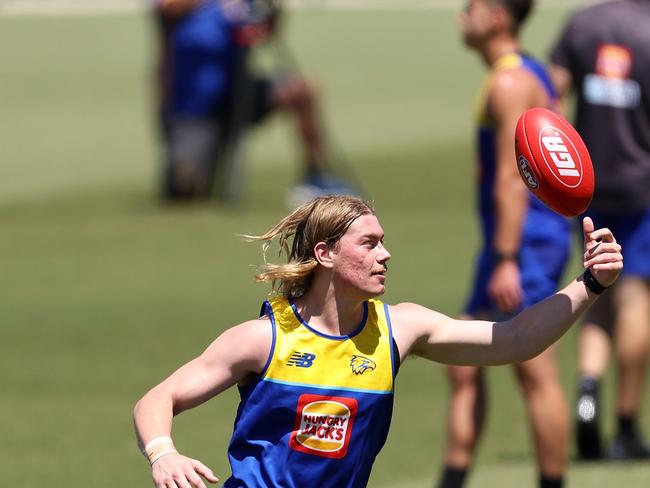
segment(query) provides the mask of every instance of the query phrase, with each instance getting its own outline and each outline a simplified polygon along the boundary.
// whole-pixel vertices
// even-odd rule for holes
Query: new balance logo
[[[299,351],[294,351],[286,364],[288,366],[293,366],[303,368],[308,368],[312,366],[316,356],[315,354],[298,352]]]

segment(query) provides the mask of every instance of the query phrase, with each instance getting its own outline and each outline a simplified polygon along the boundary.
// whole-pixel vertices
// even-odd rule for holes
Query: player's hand
[[[202,475],[209,483],[217,483],[219,480],[208,467],[197,460],[184,456],[176,452],[172,452],[164,455],[154,462],[152,466],[152,475],[155,487],[160,488],[178,487],[179,488],[207,488],[201,477]]]
[[[609,229],[605,228],[594,230],[594,223],[590,217],[584,217],[583,222],[584,244],[584,250],[583,263],[585,268],[589,268],[595,279],[603,286],[608,287],[614,284],[623,268],[623,257],[621,251],[621,246],[617,243],[613,234]]]
[[[490,279],[487,289],[488,294],[491,300],[501,312],[510,313],[518,310],[523,300],[523,291],[521,287],[520,276],[520,271],[517,263],[510,260],[505,260],[496,265]]]

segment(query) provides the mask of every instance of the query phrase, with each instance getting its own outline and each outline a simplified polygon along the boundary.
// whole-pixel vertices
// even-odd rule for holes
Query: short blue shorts
[[[592,218],[596,229],[606,227],[612,231],[617,241],[623,247],[624,267],[621,275],[639,276],[650,280],[650,208],[648,209],[627,214],[607,214],[589,211],[586,215]]]
[[[521,283],[524,294],[522,309],[534,304],[553,294],[558,288],[566,265],[568,261],[571,246],[570,227],[568,222],[560,223],[556,221],[538,223],[536,228],[529,232],[525,231],[520,249],[519,261],[521,276]],[[486,318],[493,320],[504,320],[511,316],[499,311],[489,298],[487,291],[487,286],[494,267],[492,252],[490,246],[484,246],[478,255],[473,289],[464,312],[474,316],[486,314]]]

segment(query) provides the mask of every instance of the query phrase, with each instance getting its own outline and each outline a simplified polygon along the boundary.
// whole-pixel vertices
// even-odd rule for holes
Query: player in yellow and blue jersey
[[[523,52],[518,39],[518,31],[532,7],[532,0],[469,0],[460,18],[460,25],[466,45],[479,54],[489,71],[480,94],[477,122],[478,170],[478,205],[483,243],[478,255],[473,286],[463,317],[496,320],[506,318],[554,293],[558,286],[569,255],[570,243],[570,226],[568,220],[552,211],[527,190],[518,173],[514,144],[515,125],[522,112],[536,106],[554,108],[557,100],[551,81],[542,64]],[[551,348],[538,357],[515,365],[517,377],[525,397],[531,422],[542,488],[562,487],[567,454],[569,413],[555,363],[554,352]],[[451,366],[448,370],[452,388],[449,412],[445,466],[438,488],[460,488],[472,463],[484,422],[487,399],[483,369]]]
[[[608,229],[595,230],[589,217],[584,220],[586,273],[552,297],[505,322],[459,321],[410,302],[389,306],[376,299],[384,293],[389,252],[384,245],[384,232],[369,202],[347,196],[325,196],[303,204],[264,235],[251,238],[267,242],[277,239],[289,258],[287,264],[266,264],[256,278],[278,284],[278,295],[263,303],[261,317],[235,326],[225,331],[200,355],[148,392],[137,404],[133,413],[138,442],[150,463],[156,488],[206,488],[202,479],[215,483],[219,479],[201,462],[178,453],[170,437],[173,415],[197,406],[237,383],[241,399],[228,452],[233,474],[223,484],[228,487],[356,488],[366,486],[374,459],[385,442],[391,419],[395,377],[400,364],[411,354],[448,364],[485,365],[521,361],[535,356],[559,338],[602,291],[593,280],[605,287],[613,284],[622,268],[621,249]]]
[[[362,318],[354,329],[346,334],[329,334],[312,327],[300,314],[295,301],[279,296],[264,303],[263,313],[273,324],[273,351],[259,381],[254,381],[240,389],[243,401],[238,414],[229,453],[233,476],[224,486],[304,486],[320,479],[319,486],[365,486],[374,457],[384,444],[390,423],[393,400],[393,383],[398,359],[393,342],[387,310],[381,302],[372,299],[364,302]],[[261,473],[256,466],[264,452],[269,452],[266,473]],[[291,472],[286,469],[287,461],[293,466]],[[322,459],[317,463],[313,463],[314,457]]]

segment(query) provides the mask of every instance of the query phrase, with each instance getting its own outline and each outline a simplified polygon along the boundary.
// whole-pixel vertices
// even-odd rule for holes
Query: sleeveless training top
[[[285,298],[277,297],[263,303],[262,314],[269,317],[273,331],[272,349],[265,368],[256,380],[240,389],[241,399],[228,452],[232,474],[223,487],[330,487],[334,488],[366,486],[374,459],[386,440],[393,408],[393,384],[399,358],[394,356],[392,333],[387,308],[382,302],[375,300],[364,302],[364,317],[355,332],[344,336],[331,336],[318,332],[301,318],[294,304]]]
[[[521,53],[510,53],[499,58],[494,65],[491,73],[486,82],[480,95],[477,114],[478,136],[479,190],[479,207],[483,236],[486,244],[490,245],[493,241],[495,229],[496,207],[494,197],[494,188],[496,176],[497,161],[496,148],[496,130],[488,115],[488,85],[491,75],[498,71],[522,68],[531,72],[539,81],[548,95],[550,108],[558,100],[550,79],[543,65],[531,57]],[[524,234],[550,231],[553,232],[559,229],[568,231],[568,225],[565,219],[549,209],[529,191],[529,208],[523,230]],[[545,230],[548,223],[552,226]]]

